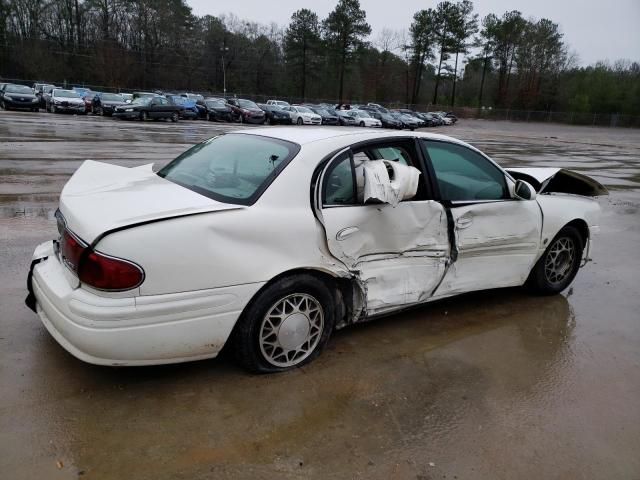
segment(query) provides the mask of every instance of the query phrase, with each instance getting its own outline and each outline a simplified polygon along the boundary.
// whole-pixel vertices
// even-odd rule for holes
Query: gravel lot
[[[470,141],[504,165],[564,166],[590,174],[612,190],[603,200],[602,232],[593,246],[594,261],[580,272],[572,287],[561,296],[540,298],[512,289],[471,294],[338,332],[323,355],[311,365],[286,374],[251,377],[226,358],[172,366],[122,369],[89,366],[68,355],[48,334],[33,313],[24,306],[26,272],[34,245],[55,236],[54,210],[61,187],[82,160],[89,158],[130,166],[153,162],[161,166],[192,144],[235,126],[201,122],[122,122],[100,117],[0,112],[0,473],[2,479],[202,479],[206,478],[519,479],[640,479],[640,296],[638,290],[640,263],[640,131],[464,120],[456,126],[434,130]]]

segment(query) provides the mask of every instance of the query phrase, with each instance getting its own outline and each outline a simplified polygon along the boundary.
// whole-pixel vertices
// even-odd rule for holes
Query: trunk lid
[[[92,243],[99,235],[109,230],[146,222],[198,213],[245,208],[238,205],[217,202],[158,176],[151,170],[152,164],[130,168],[94,161],[86,160],[78,169],[63,188],[60,198],[60,210],[66,220],[68,228],[88,244]]]

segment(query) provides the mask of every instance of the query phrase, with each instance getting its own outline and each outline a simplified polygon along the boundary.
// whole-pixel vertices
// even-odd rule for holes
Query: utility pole
[[[222,62],[223,84],[223,96],[226,100],[227,89],[226,88],[226,73],[225,56],[224,58],[225,53],[229,51],[229,47],[224,46],[219,48],[222,56],[221,58]]]

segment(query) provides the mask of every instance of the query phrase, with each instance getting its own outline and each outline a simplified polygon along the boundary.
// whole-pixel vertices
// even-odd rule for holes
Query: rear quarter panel
[[[146,295],[180,292],[267,281],[281,273],[298,268],[311,268],[337,273],[341,268],[326,250],[324,232],[313,214],[310,202],[310,182],[316,162],[304,162],[304,149],[284,170],[255,204],[236,210],[222,211],[161,221],[120,231],[107,236],[97,244],[97,250],[136,262],[143,267],[146,276],[139,293]]]

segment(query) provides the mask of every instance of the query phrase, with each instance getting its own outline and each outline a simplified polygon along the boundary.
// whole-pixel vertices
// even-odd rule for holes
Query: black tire
[[[307,274],[300,274],[294,276],[282,278],[274,282],[258,294],[245,309],[234,329],[232,336],[232,346],[237,360],[244,368],[254,373],[268,373],[279,372],[297,368],[310,362],[316,358],[327,344],[334,327],[337,308],[335,299],[327,285],[315,276]],[[313,348],[294,365],[282,366],[274,364],[264,354],[260,345],[260,334],[267,313],[281,301],[288,297],[296,294],[309,296],[320,304],[323,318],[323,327],[319,334],[319,339]],[[280,326],[285,322],[281,320]]]
[[[297,125],[303,125],[303,121],[301,117],[298,117],[297,122],[296,120]]]
[[[544,295],[551,295],[559,293],[569,286],[575,277],[580,267],[585,241],[578,230],[571,226],[564,226],[551,242],[532,270],[525,285],[533,292]]]
[[[145,121],[148,119],[148,113],[146,111],[142,111],[139,116],[140,120],[144,122]]]
[[[50,112],[54,114],[58,112],[57,111],[56,108],[54,104],[51,104],[50,107]]]
[[[95,114],[99,116],[104,116],[104,111],[102,107],[96,107],[96,111]]]
[[[365,125],[363,121],[362,120],[359,124],[360,127],[364,127]]]
[[[179,118],[179,116],[177,112],[173,112],[170,118],[173,123],[174,123],[178,122]]]
[[[207,116],[207,120],[211,122],[215,121],[214,120],[211,114],[208,114]]]
[[[4,110],[6,110],[6,106],[4,100],[0,100],[0,107]]]

